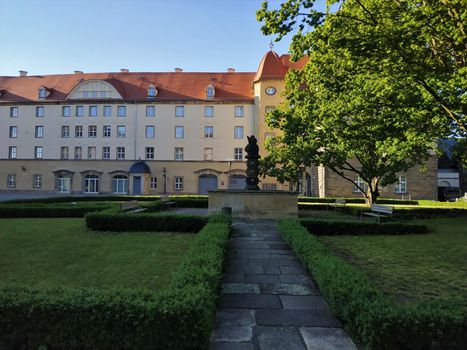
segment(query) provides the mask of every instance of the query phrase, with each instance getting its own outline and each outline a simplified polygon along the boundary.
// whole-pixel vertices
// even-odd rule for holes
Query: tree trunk
[[[365,201],[367,206],[371,207],[371,205],[376,203],[376,201],[379,196],[378,185],[379,179],[373,179],[372,182],[371,186],[368,186],[368,189],[366,193],[365,194]]]

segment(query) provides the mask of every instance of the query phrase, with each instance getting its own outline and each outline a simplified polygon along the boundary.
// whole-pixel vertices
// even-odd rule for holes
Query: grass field
[[[192,234],[156,233],[105,233],[88,230],[83,219],[0,219],[0,286],[13,284],[36,287],[65,287],[132,288],[156,290],[168,284],[171,274],[178,265],[194,237]]]
[[[416,220],[420,223],[424,223],[431,229],[432,233],[421,235],[395,236],[328,236],[319,238],[338,255],[349,261],[363,271],[384,292],[395,296],[399,301],[404,302],[419,299],[458,297],[464,298],[467,307],[467,220],[463,218],[449,219]]]

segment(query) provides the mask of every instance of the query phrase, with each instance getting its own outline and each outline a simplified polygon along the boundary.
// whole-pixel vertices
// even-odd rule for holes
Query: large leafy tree
[[[263,163],[263,173],[276,176],[281,180],[293,179],[297,174],[298,165],[323,164],[346,179],[355,183],[355,177],[359,176],[367,186],[359,186],[369,205],[375,201],[379,193],[379,186],[396,182],[396,174],[424,161],[432,148],[434,138],[447,134],[452,129],[461,132],[466,128],[462,110],[464,97],[454,74],[431,62],[426,43],[417,23],[411,22],[414,28],[406,22],[398,2],[375,0],[346,0],[337,12],[324,14],[316,11],[311,0],[289,0],[283,4],[279,10],[268,10],[266,2],[258,13],[258,18],[264,21],[263,31],[267,34],[276,33],[280,37],[299,27],[291,47],[295,59],[307,54],[310,60],[303,70],[289,72],[287,79],[286,103],[279,107],[269,118],[270,125],[283,131],[282,135],[274,139],[267,145],[269,153]],[[414,67],[414,57],[424,58],[424,62]],[[435,66],[445,77],[441,79],[432,72]],[[315,30],[304,33],[305,26],[314,26]],[[411,10],[404,1],[406,11]],[[423,64],[427,72],[423,73]]]

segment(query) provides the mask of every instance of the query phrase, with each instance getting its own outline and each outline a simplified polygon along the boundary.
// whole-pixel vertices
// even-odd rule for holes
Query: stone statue
[[[259,148],[257,144],[257,138],[253,135],[251,136],[247,137],[248,141],[248,145],[245,147],[247,163],[247,169],[246,190],[259,190],[258,185],[259,181],[258,177],[259,173],[258,169],[259,165]]]

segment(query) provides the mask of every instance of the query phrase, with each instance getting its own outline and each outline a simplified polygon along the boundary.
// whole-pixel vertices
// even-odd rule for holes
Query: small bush
[[[33,290],[8,286],[0,290],[0,349],[36,349],[42,347],[49,349],[164,349],[197,350],[206,349],[214,318],[216,301],[222,273],[222,266],[229,235],[229,225],[218,221],[227,220],[217,217],[213,223],[208,223],[196,236],[191,248],[174,274],[169,287],[158,292],[148,292],[139,290],[57,289],[49,289]]]
[[[398,222],[384,223],[350,221],[348,221],[309,219],[303,219],[299,221],[309,232],[315,235],[394,235],[417,234],[428,233],[428,228],[424,225],[402,223]]]
[[[102,212],[98,213],[89,213],[85,218],[87,227],[93,230],[104,231],[125,231],[129,232],[138,231],[193,232],[198,232],[207,223],[208,218],[199,216],[189,215],[164,214],[128,213],[117,213]]]
[[[338,316],[352,335],[360,342],[364,343],[371,349],[385,350],[406,349],[420,350],[425,349],[465,349],[467,345],[467,316],[461,300],[451,300],[424,302],[405,305],[398,304],[395,300],[382,294],[363,274],[347,262],[332,255],[327,247],[322,244],[315,235],[310,235],[306,229],[296,220],[289,220],[280,221],[279,229],[283,237],[292,248],[306,268],[311,271],[321,291],[332,309]]]
[[[0,204],[0,218],[55,218],[78,217],[84,217],[87,213],[106,210],[111,208],[111,204],[101,203],[97,203],[75,204],[69,203],[66,205],[57,205],[35,204]]]

